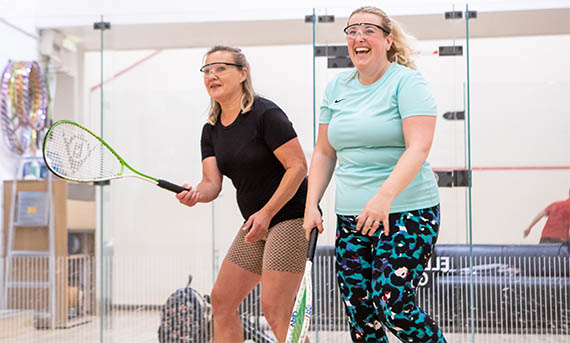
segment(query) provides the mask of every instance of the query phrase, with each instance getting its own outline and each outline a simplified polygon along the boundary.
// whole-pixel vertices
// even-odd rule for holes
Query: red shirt
[[[570,222],[570,198],[563,201],[558,201],[551,204],[544,210],[548,216],[548,218],[542,232],[542,238],[558,238],[564,240],[569,240]]]

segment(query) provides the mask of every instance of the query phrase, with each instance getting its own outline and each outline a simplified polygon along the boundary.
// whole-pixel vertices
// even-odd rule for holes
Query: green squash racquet
[[[66,120],[62,120],[53,124],[46,134],[43,146],[43,157],[46,165],[51,172],[64,179],[79,182],[92,182],[103,181],[127,177],[135,177],[155,184],[162,188],[179,193],[187,189],[172,183],[146,175],[132,168],[102,139],[86,128],[74,122]]]
[[[315,252],[318,233],[318,229],[315,227],[311,231],[307,254],[307,259],[303,278],[297,294],[296,299],[290,321],[286,338],[286,343],[305,343],[307,336],[313,311],[312,295],[312,279],[311,277],[313,260]]]

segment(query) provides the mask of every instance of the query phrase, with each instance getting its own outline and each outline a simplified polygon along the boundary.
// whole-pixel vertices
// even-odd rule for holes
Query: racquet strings
[[[94,135],[79,126],[69,123],[61,123],[50,130],[47,135],[44,150],[44,157],[47,165],[57,174],[62,177],[73,180],[82,181],[96,181],[109,179],[122,174],[123,170],[123,166],[121,162],[113,152]]]

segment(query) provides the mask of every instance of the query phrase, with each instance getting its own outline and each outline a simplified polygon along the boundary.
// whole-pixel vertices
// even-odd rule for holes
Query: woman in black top
[[[205,64],[201,69],[204,75],[204,82],[211,99],[211,105],[208,122],[203,128],[201,141],[203,174],[201,182],[197,186],[177,195],[180,202],[190,207],[199,202],[209,202],[215,199],[221,191],[223,174],[229,177],[236,188],[238,205],[245,220],[223,262],[211,295],[214,316],[214,342],[243,342],[243,331],[237,310],[239,305],[258,282],[262,283],[262,309],[277,339],[284,342],[296,292],[303,274],[307,245],[302,225],[307,186],[306,177],[307,169],[306,160],[294,129],[284,112],[273,102],[255,95],[252,85],[249,65],[240,49],[221,46],[215,46],[206,55]]]

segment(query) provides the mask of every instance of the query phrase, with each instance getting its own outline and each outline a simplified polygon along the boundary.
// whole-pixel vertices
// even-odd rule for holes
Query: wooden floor
[[[112,316],[107,317],[105,328],[101,329],[99,317],[91,317],[89,322],[68,329],[40,330],[34,329],[29,315],[22,315],[16,316],[0,313],[0,342],[5,343],[94,343],[98,342],[113,343],[134,343],[157,342],[157,329],[159,325],[160,317],[160,311],[115,311]],[[566,343],[570,341],[568,336],[556,335],[531,335],[477,334],[474,342],[481,343]],[[319,332],[317,341],[315,332],[310,332],[311,342],[342,343],[349,342],[350,338],[347,332]],[[460,334],[454,333],[446,333],[448,343],[472,343],[471,337],[469,333]],[[399,341],[392,337],[390,341],[395,343]]]

